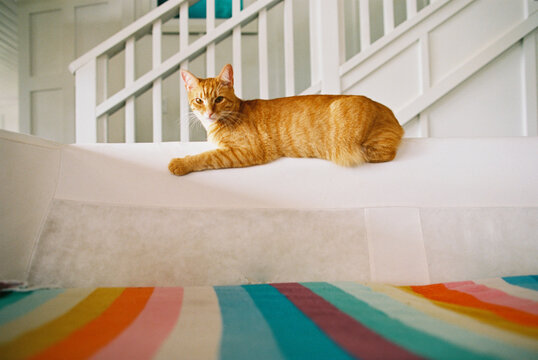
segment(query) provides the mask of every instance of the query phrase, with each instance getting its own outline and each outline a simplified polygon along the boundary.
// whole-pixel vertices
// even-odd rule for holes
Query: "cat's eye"
[[[215,99],[214,103],[219,103],[223,101],[225,99],[221,96],[219,96]]]
[[[205,102],[201,99],[200,98],[196,98],[195,101],[196,103],[201,105],[202,104]]]

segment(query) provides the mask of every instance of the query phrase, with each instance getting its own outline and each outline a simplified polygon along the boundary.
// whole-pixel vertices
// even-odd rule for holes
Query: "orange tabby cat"
[[[196,155],[172,159],[168,168],[174,175],[184,175],[194,171],[223,168],[243,167],[267,163],[282,157],[312,157],[330,160],[342,166],[352,166],[365,162],[383,162],[393,160],[404,131],[390,109],[363,96],[343,95],[318,95],[287,97],[270,100],[257,100],[243,101],[235,96],[233,88],[233,71],[231,65],[226,65],[217,78],[199,79],[189,72],[182,69],[181,75],[185,83],[191,109],[207,130],[209,140],[217,144],[219,148]]]

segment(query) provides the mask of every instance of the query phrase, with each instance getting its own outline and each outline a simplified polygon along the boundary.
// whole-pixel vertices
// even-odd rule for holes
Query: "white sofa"
[[[0,131],[0,279],[24,280],[31,286],[83,287],[88,286],[133,286],[208,285],[300,281],[326,281],[349,280],[423,284],[458,280],[538,273],[538,138],[410,139],[405,139],[394,162],[346,168],[319,159],[282,159],[267,165],[248,168],[207,171],[179,177],[168,174],[167,165],[171,158],[202,151],[210,147],[207,143],[112,144],[62,145],[31,136]]]

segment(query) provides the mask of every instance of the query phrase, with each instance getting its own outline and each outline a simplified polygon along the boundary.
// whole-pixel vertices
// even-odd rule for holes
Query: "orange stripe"
[[[431,299],[426,296],[416,292],[410,287],[399,287],[400,289],[416,296],[422,297],[429,301],[431,301],[434,305],[462,315],[485,324],[501,330],[509,331],[517,335],[522,335],[533,339],[538,339],[538,327],[533,327],[525,326],[506,319],[486,309],[482,309]]]
[[[160,287],[155,289],[143,310],[138,316],[135,321],[116,338],[92,357],[93,360],[102,359],[151,359],[162,343],[167,337],[178,319],[182,303],[183,289],[179,287]]]
[[[33,357],[32,359],[82,359],[87,358],[109,343],[123,331],[128,326],[132,323],[144,308],[148,300],[153,292],[153,288],[127,288],[101,315],[60,342]]]
[[[98,288],[72,308],[66,310],[67,312],[55,319],[37,328],[24,333],[13,340],[7,343],[0,345],[0,357],[8,359],[25,359],[44,350],[67,337],[73,332],[83,327],[96,318],[112,304],[124,290],[123,288]]]
[[[480,300],[471,295],[455,290],[451,290],[442,284],[433,284],[435,285],[417,286],[411,286],[412,290],[430,299],[472,308],[489,311],[503,318],[517,323],[523,325],[537,327],[538,325],[538,316],[505,306],[488,303]]]

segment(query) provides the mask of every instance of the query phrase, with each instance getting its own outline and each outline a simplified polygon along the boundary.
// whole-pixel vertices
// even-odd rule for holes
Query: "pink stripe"
[[[155,354],[159,347],[172,330],[178,319],[183,298],[183,288],[173,287],[168,288],[156,288],[147,303],[144,309],[129,327],[114,340],[92,357],[94,359],[149,359]]]
[[[443,284],[449,289],[459,291],[473,296],[479,300],[493,304],[505,306],[536,315],[538,315],[538,303],[528,299],[525,299],[510,295],[500,290],[488,287],[484,285],[476,284],[471,281],[464,281],[460,282],[452,282]]]

